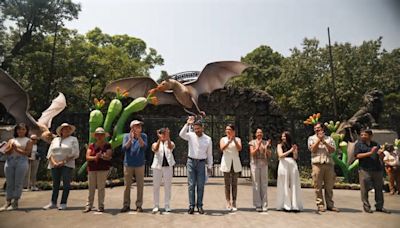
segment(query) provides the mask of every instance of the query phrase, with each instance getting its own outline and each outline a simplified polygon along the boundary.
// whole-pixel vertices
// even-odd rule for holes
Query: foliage
[[[114,80],[130,76],[149,76],[149,70],[153,68],[157,65],[163,64],[163,59],[154,49],[148,51],[145,42],[140,39],[124,35],[116,35],[112,36],[102,33],[100,29],[96,28],[84,35],[78,34],[75,30],[61,29],[57,39],[54,68],[54,74],[49,76],[49,70],[51,66],[51,48],[54,36],[44,36],[36,39],[24,49],[26,53],[23,55],[19,55],[13,59],[9,73],[30,93],[32,114],[37,117],[49,104],[50,100],[58,91],[62,91],[66,96],[68,104],[68,111],[73,112],[81,112],[84,110],[89,110],[91,106],[91,97],[99,97],[108,82]],[[43,88],[49,88],[49,91],[43,91]]]
[[[296,113],[301,116],[305,116],[309,113],[320,112],[328,116],[334,116],[333,106],[334,102],[333,95],[332,78],[331,74],[328,47],[320,47],[319,40],[305,38],[300,48],[291,48],[291,55],[285,58],[267,46],[263,45],[255,49],[244,57],[242,61],[254,66],[245,72],[243,76],[230,81],[231,86],[246,86],[265,90],[275,97],[282,110],[288,113]],[[365,41],[358,46],[347,43],[336,43],[332,46],[334,74],[336,78],[337,110],[339,119],[349,119],[358,109],[362,102],[362,96],[368,91],[375,88],[382,90],[384,94],[394,94],[389,96],[390,100],[398,99],[400,87],[400,49],[396,49],[390,52],[382,49],[382,37],[375,40]],[[392,109],[399,108],[392,102]],[[393,110],[398,113],[398,110]]]
[[[62,21],[76,19],[80,10],[80,4],[73,3],[71,0],[62,0],[64,1],[54,0],[5,0],[0,2],[0,10],[2,13],[0,16],[2,21],[8,20],[16,24],[10,28],[10,35],[13,41],[8,54],[3,56],[4,59],[1,66],[3,69],[8,70],[12,61],[17,55],[22,54],[24,48],[37,38],[49,33],[54,32],[59,27],[64,25]]]

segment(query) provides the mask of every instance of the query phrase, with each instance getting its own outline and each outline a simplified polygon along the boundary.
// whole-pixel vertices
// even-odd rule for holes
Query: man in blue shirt
[[[137,120],[133,120],[130,124],[131,131],[124,135],[122,147],[122,151],[124,154],[124,181],[125,185],[123,207],[120,212],[126,212],[130,211],[130,192],[132,181],[133,176],[135,176],[137,188],[136,212],[142,212],[143,196],[144,177],[145,161],[145,152],[147,148],[147,135],[144,133],[142,133],[142,128],[143,122]]]
[[[383,192],[382,194],[383,186],[383,168],[381,158],[383,154],[378,143],[372,141],[372,131],[369,129],[362,129],[360,135],[360,140],[355,144],[354,153],[355,157],[359,160],[360,165],[359,172],[359,179],[360,185],[361,195],[363,206],[364,211],[368,213],[372,213],[371,207],[368,200],[368,193],[371,188],[375,190],[376,211],[386,213],[391,213],[383,207],[384,201]]]

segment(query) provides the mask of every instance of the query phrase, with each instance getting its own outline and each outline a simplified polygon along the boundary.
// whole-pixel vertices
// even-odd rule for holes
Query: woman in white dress
[[[291,135],[288,131],[284,131],[281,136],[281,142],[277,146],[277,151],[279,159],[278,171],[277,186],[277,210],[300,212],[303,208],[301,196],[301,190],[299,173],[298,168],[296,161],[298,157],[298,149],[296,144],[293,144]]]
[[[220,149],[223,154],[221,160],[221,165],[220,170],[224,173],[225,189],[225,193],[227,204],[226,208],[230,211],[237,211],[236,201],[237,195],[237,180],[241,172],[242,168],[240,160],[239,153],[242,149],[241,139],[235,136],[235,129],[232,124],[228,124],[225,130],[226,136],[220,139]],[[232,202],[231,199],[231,191],[232,193]]]

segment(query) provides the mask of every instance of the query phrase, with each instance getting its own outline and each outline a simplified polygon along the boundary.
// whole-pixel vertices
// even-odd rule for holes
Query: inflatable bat
[[[159,105],[167,104],[183,106],[184,110],[191,114],[195,114],[188,109],[196,108],[195,111],[199,114],[206,114],[198,107],[198,97],[202,94],[210,94],[215,90],[223,88],[227,81],[232,78],[241,74],[248,66],[243,63],[235,61],[222,61],[207,64],[201,72],[196,81],[186,83],[182,83],[176,80],[169,78],[164,81],[160,84],[157,84],[151,77],[135,77],[122,79],[114,81],[107,85],[104,92],[112,92],[116,93],[117,88],[127,91],[129,97],[135,98],[149,94],[153,94],[159,99]]]
[[[12,77],[2,70],[0,68],[0,101],[5,107],[8,113],[10,113],[15,119],[17,123],[24,123],[28,125],[32,134],[35,134],[41,137],[46,142],[50,143],[53,138],[53,134],[48,130],[51,126],[52,119],[65,109],[66,105],[66,101],[65,96],[61,93],[53,100],[49,108],[44,111],[41,116],[37,121],[30,115],[29,110],[29,96],[24,90]]]

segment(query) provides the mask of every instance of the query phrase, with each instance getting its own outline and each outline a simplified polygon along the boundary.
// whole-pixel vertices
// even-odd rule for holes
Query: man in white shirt
[[[204,129],[203,124],[199,121],[195,122],[194,116],[190,116],[187,121],[187,122],[181,130],[179,134],[180,137],[188,142],[188,153],[187,168],[188,182],[189,204],[190,202],[188,213],[193,215],[195,204],[195,191],[197,187],[197,209],[200,214],[204,214],[203,205],[203,199],[205,179],[206,175],[205,170],[206,159],[207,161],[207,172],[211,173],[213,163],[212,146],[212,142],[211,138],[207,135],[203,133]],[[189,126],[193,126],[194,132],[189,131]]]

